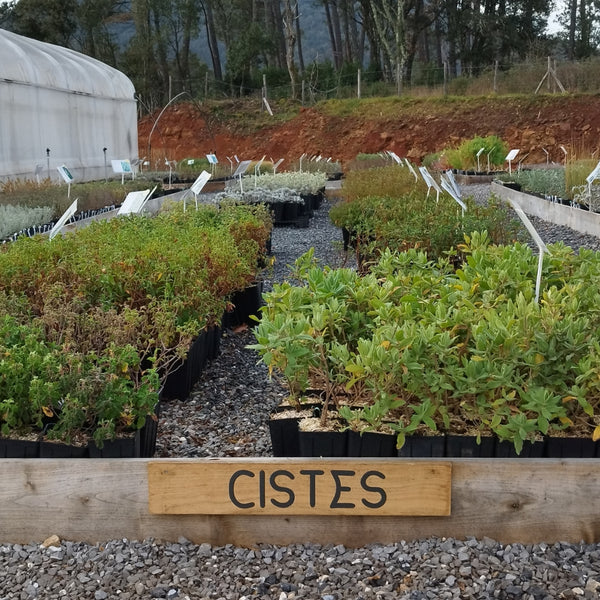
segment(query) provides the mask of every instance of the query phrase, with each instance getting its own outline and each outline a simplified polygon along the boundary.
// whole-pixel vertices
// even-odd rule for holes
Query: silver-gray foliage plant
[[[50,222],[53,215],[53,211],[51,207],[35,207],[31,208],[18,205],[0,205],[0,239],[5,238],[26,228],[34,227],[40,225]]]

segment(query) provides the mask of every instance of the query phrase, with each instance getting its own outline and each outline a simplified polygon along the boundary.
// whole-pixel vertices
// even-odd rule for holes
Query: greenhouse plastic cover
[[[137,122],[137,108],[133,84],[123,73],[101,62],[71,50],[31,39],[0,29],[0,179],[9,178],[34,179],[37,170],[38,176],[59,179],[57,166],[66,165],[76,181],[86,181],[105,177],[111,159],[136,159],[138,155]]]

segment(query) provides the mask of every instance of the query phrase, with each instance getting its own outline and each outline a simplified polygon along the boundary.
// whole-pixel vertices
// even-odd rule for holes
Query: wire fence
[[[139,108],[142,113],[153,112],[183,90],[188,91],[190,96],[198,100],[215,100],[239,97],[253,97],[266,99],[267,103],[284,99],[292,99],[306,106],[329,99],[363,98],[402,95],[417,97],[431,97],[448,95],[461,96],[549,93],[600,93],[600,58],[592,58],[584,61],[564,61],[558,62],[549,59],[530,61],[512,65],[495,64],[477,67],[449,69],[449,65],[415,64],[409,80],[394,83],[382,73],[371,69],[363,70],[349,67],[337,72],[327,63],[309,65],[299,76],[294,94],[286,72],[279,71],[271,76],[262,75],[262,84],[255,79],[247,81],[216,80],[210,71],[204,77],[170,81],[168,98],[155,97]]]

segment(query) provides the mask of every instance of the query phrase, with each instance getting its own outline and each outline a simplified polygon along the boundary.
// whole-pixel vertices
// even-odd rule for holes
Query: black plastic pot
[[[198,380],[208,360],[212,360],[218,355],[221,332],[221,327],[211,327],[202,331],[200,335],[193,341],[185,360],[180,361],[179,366],[167,376],[163,382],[163,390],[162,395],[165,400],[176,399],[184,400],[188,398],[194,385]]]
[[[289,418],[271,418],[269,422],[269,428],[271,439],[273,456],[278,457],[296,457],[300,456],[300,451],[298,431],[298,425],[299,417],[291,417]]]
[[[41,441],[39,445],[39,458],[89,458],[89,451],[88,446],[74,446],[58,442],[46,441]]]
[[[262,299],[263,281],[260,281],[242,291],[236,292],[231,296],[231,303],[234,307],[231,311],[225,312],[222,322],[223,328],[232,328],[237,327],[243,324],[255,325],[256,321],[250,318],[253,316],[259,316],[261,307],[263,302]]]
[[[139,432],[139,436],[140,440],[139,445],[139,457],[150,457],[154,456],[156,449],[156,445],[158,430],[158,425],[161,409],[161,404],[160,402],[155,406],[154,416],[147,416],[144,427]],[[159,393],[159,398],[163,397]]]
[[[0,438],[0,458],[37,458],[39,455],[39,442],[34,440],[20,440]]]
[[[547,437],[545,447],[545,456],[549,458],[589,458],[600,457],[600,449],[598,443],[589,438]]]
[[[406,437],[404,445],[397,452],[398,457],[441,457],[445,456],[445,436],[419,436],[415,435]]]
[[[495,439],[492,437],[481,437],[479,444],[476,436],[446,435],[446,446],[445,457],[456,457],[469,458],[473,457],[482,458],[489,458],[494,457],[495,449]]]
[[[350,232],[346,227],[342,227],[342,231],[343,243],[344,251],[346,251],[349,249],[351,242],[351,236]]]
[[[299,204],[291,202],[284,202],[283,205],[283,216],[282,221],[286,222],[290,222],[294,221],[298,218],[299,214]]]
[[[308,432],[299,430],[298,435],[300,456],[305,457],[343,457],[347,455],[347,432],[329,431],[314,431]]]
[[[274,203],[269,203],[269,207],[271,211],[273,219],[273,223],[276,224],[283,222],[283,202],[276,202]]]
[[[347,456],[352,457],[391,457],[397,455],[396,446],[396,436],[392,434],[388,434],[375,432],[365,432],[361,433],[353,431],[348,431],[347,448]]]
[[[513,443],[508,441],[496,441],[495,452],[495,456],[499,458],[540,458],[545,456],[546,449],[546,445],[544,441],[538,441],[532,442],[527,440],[523,442],[523,446],[520,454],[517,454]]]
[[[134,436],[112,440],[108,440],[104,442],[101,449],[93,441],[88,444],[89,458],[136,458],[141,456],[140,448],[141,436],[139,431]]]

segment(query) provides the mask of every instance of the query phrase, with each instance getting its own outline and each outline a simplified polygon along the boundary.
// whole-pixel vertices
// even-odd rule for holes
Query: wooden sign
[[[450,516],[451,496],[451,462],[362,459],[351,460],[321,459],[300,459],[252,460],[218,459],[214,460],[193,460],[189,462],[151,461],[148,465],[149,511],[153,514],[258,514],[281,515],[347,515]]]

